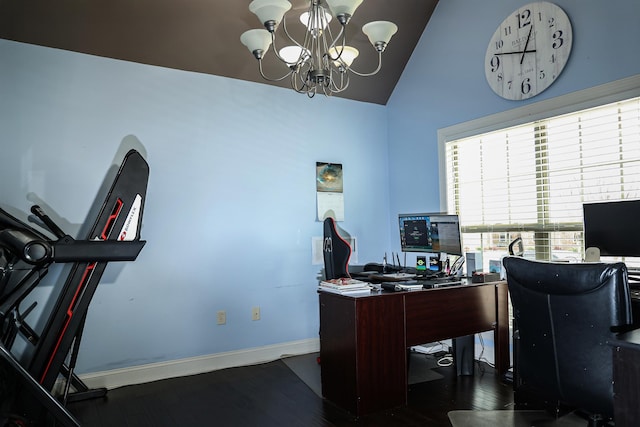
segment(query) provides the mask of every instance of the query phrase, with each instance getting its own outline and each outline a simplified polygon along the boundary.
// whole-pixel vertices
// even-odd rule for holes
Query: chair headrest
[[[516,281],[522,286],[541,293],[562,295],[579,294],[592,291],[599,288],[611,280],[615,280],[625,284],[627,280],[627,267],[623,262],[611,263],[565,263],[528,260],[520,257],[510,256],[503,259],[503,264],[507,274],[507,281]]]

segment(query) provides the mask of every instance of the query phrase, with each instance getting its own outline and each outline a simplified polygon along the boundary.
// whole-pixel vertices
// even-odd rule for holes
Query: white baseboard
[[[170,378],[197,374],[234,367],[251,365],[273,361],[283,357],[310,353],[319,351],[320,346],[319,339],[315,338],[260,347],[196,357],[156,363],[112,370],[79,375],[80,379],[90,388],[104,388],[111,389],[123,386],[143,383]]]

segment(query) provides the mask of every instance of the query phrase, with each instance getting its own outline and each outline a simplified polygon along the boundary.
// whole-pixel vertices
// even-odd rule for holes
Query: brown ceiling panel
[[[0,0],[0,38],[134,62],[289,87],[288,79],[278,83],[267,82],[260,77],[256,60],[240,41],[240,36],[245,30],[262,27],[256,16],[247,10],[250,0]],[[376,68],[378,55],[360,29],[365,23],[375,20],[390,20],[400,27],[384,52],[382,69],[377,75],[370,77],[352,76],[349,88],[338,96],[350,99],[380,104],[386,104],[436,5],[437,0],[365,0],[356,11],[348,28],[348,42],[360,51],[360,55],[353,64],[353,68],[366,73]],[[292,15],[287,22],[290,32],[304,29],[296,17],[308,8],[307,0],[292,0],[292,9],[287,16]],[[285,67],[274,59],[270,51],[264,61],[264,71],[276,77],[285,73]]]

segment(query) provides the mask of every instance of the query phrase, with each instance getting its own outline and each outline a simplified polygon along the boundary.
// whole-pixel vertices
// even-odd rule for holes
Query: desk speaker
[[[599,248],[595,247],[590,247],[585,249],[585,262],[599,262],[600,260],[600,252]]]
[[[473,273],[479,272],[483,272],[483,266],[482,253],[478,252],[473,253],[467,253],[465,259],[466,257],[467,275],[468,277],[472,277]]]

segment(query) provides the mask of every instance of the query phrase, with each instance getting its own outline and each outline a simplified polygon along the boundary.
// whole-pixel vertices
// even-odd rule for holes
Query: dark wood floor
[[[359,419],[319,397],[280,360],[259,365],[221,370],[209,373],[113,389],[103,398],[69,404],[69,409],[85,427],[129,426],[133,427],[190,426],[349,426],[437,426],[450,427],[447,415],[450,410],[469,409],[493,410],[513,407],[512,386],[501,382],[492,368],[485,364],[476,365],[474,377],[456,377],[454,367],[435,368],[444,378],[410,386],[408,406],[363,417]]]

